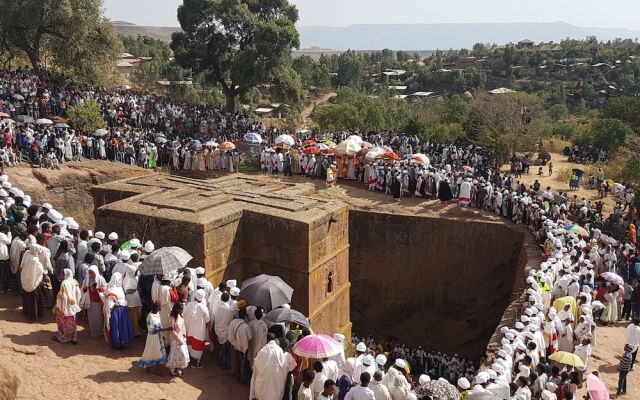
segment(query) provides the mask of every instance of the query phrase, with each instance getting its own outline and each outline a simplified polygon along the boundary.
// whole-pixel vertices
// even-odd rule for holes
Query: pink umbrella
[[[622,277],[614,273],[610,272],[605,272],[599,275],[599,276],[606,281],[617,285],[622,286],[624,285],[624,281]]]
[[[474,173],[475,172],[474,168],[473,168],[469,166],[463,166],[463,170],[466,172],[470,173]]]
[[[605,384],[597,376],[593,374],[589,374],[587,377],[587,389],[590,396],[592,400],[610,400],[609,393]]]
[[[318,359],[327,358],[338,354],[343,351],[342,345],[330,336],[322,334],[316,334],[312,335],[308,335],[296,343],[293,347],[293,353],[304,358],[313,359]]]

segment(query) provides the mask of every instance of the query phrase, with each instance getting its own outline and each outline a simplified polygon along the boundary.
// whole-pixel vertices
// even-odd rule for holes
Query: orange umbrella
[[[395,152],[391,151],[387,151],[383,154],[384,158],[396,160],[396,161],[400,160],[400,158]]]
[[[236,149],[236,145],[231,142],[227,141],[220,143],[219,149],[227,151],[228,150],[232,150]]]
[[[319,148],[314,146],[310,146],[312,147],[307,147],[307,148],[303,150],[303,153],[308,155],[313,154],[320,154],[320,152],[321,152]]]
[[[314,140],[308,139],[303,142],[303,147],[307,147],[315,145],[317,142]]]

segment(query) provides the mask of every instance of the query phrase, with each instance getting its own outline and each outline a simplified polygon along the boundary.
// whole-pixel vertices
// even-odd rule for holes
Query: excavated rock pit
[[[534,263],[535,249],[524,245],[534,246],[531,235],[501,221],[475,219],[471,222],[465,219],[396,214],[350,210],[349,219],[351,302],[351,316],[354,334],[362,336],[373,334],[377,341],[396,336],[402,343],[451,354],[459,354],[475,361],[484,355],[492,337],[511,303],[519,297],[524,281],[526,268]]]

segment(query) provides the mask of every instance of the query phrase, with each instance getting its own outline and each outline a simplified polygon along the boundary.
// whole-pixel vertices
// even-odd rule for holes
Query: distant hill
[[[554,22],[552,23],[455,23],[433,24],[360,24],[343,27],[328,27],[318,26],[298,27],[301,38],[301,54],[329,52],[349,49],[366,50],[376,50],[387,48],[398,50],[409,50],[450,49],[471,48],[476,42],[502,44],[519,41],[526,38],[535,42],[546,41],[559,41],[566,38],[583,39],[588,36],[595,36],[600,40],[608,40],[618,38],[640,39],[640,32],[624,28],[596,28],[575,26],[565,22]],[[144,35],[170,41],[172,33],[178,31],[180,27],[161,27],[143,26],[121,21],[112,22],[116,33],[132,36]]]
[[[112,21],[112,24],[116,33],[127,36],[136,36],[140,35],[152,37],[170,42],[172,33],[180,30],[180,27],[164,27],[142,26],[127,22],[121,21]]]
[[[432,24],[361,24],[344,27],[327,27],[317,26],[299,27],[302,48],[315,46],[340,50],[350,49],[367,50],[374,50],[386,48],[397,50],[440,49],[450,49],[471,48],[476,42],[501,44],[514,43],[526,38],[536,42],[545,41],[559,41],[566,38],[583,39],[588,36],[594,35],[600,40],[608,40],[616,38],[629,38],[634,39],[640,37],[640,32],[622,28],[595,28],[575,26],[565,22],[555,22],[553,23],[454,23]]]

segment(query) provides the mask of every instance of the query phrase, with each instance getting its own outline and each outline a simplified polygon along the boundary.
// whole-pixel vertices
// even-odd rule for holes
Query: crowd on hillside
[[[35,166],[57,167],[63,162],[84,158],[117,161],[148,168],[172,164],[174,155],[203,150],[201,143],[208,142],[239,141],[245,133],[259,128],[245,112],[230,113],[218,108],[200,106],[176,101],[150,93],[99,89],[50,89],[30,70],[0,72],[0,111],[2,118],[0,125],[0,148],[5,150],[0,155],[5,165],[13,165],[18,162],[29,162]],[[97,100],[108,129],[98,132],[77,132],[61,121],[67,119],[69,108],[89,100]],[[193,142],[196,138],[200,143],[197,149]]]

